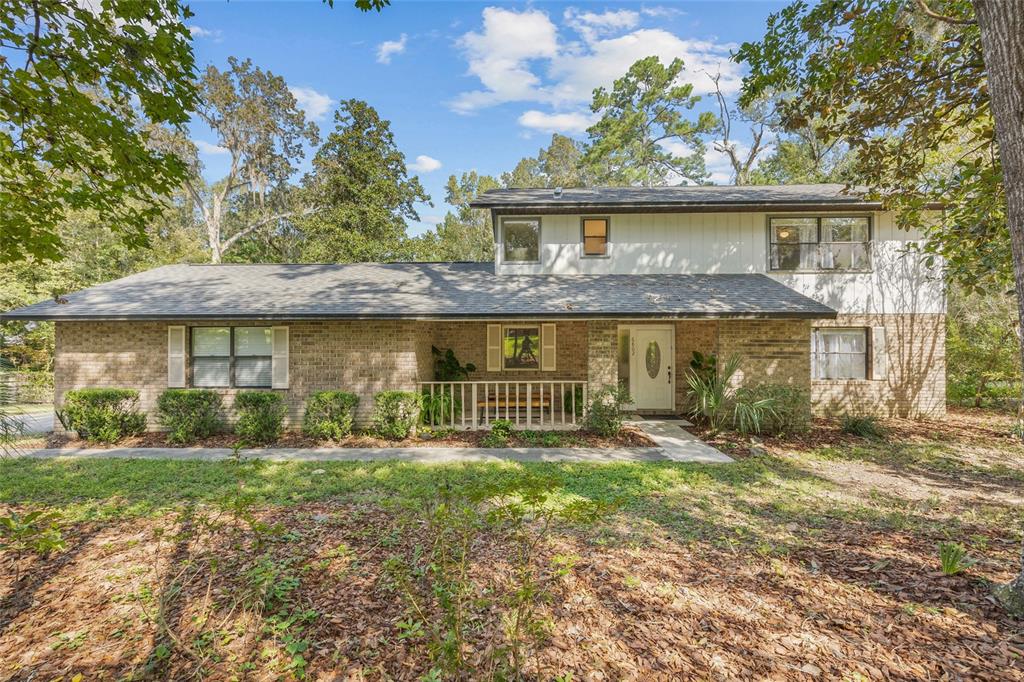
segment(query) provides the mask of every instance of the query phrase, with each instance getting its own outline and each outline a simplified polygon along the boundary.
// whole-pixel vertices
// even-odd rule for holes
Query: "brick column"
[[[606,386],[615,386],[618,379],[617,350],[617,321],[593,320],[587,323],[587,378],[591,392]]]

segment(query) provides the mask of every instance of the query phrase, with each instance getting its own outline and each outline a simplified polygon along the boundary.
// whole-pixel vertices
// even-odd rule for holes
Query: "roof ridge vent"
[[[557,186],[554,190],[553,194],[554,198],[561,198],[563,192],[563,188],[561,186]]]

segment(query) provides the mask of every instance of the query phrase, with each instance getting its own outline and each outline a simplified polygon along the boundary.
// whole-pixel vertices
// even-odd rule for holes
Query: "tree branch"
[[[928,17],[942,22],[957,25],[977,25],[977,19],[962,19],[946,15],[936,12],[929,7],[926,0],[916,0],[917,7]]]
[[[290,211],[273,215],[258,221],[249,225],[222,242],[220,251],[224,252],[240,239],[245,237],[264,226],[282,219],[292,217],[297,215],[302,216],[308,215],[314,213],[317,209],[314,207],[307,207],[300,212]]]

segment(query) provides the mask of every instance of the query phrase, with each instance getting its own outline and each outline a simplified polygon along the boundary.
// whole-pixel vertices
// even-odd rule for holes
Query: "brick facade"
[[[716,353],[723,358],[736,353],[743,359],[737,383],[781,383],[810,389],[813,408],[819,414],[849,412],[904,416],[940,416],[945,410],[945,380],[944,315],[888,316],[842,316],[836,321],[776,320],[685,320],[675,322],[676,410],[685,413],[687,388],[685,378],[693,350]],[[587,380],[592,390],[618,381],[618,320],[558,321],[556,372],[486,371],[486,322],[352,321],[298,321],[286,324],[290,330],[290,386],[284,392],[290,426],[299,424],[308,394],[319,390],[344,389],[361,396],[356,421],[365,426],[372,412],[374,395],[381,390],[416,390],[418,381],[433,380],[432,346],[453,349],[461,362],[477,365],[469,380]],[[56,323],[55,402],[59,406],[67,389],[90,387],[122,387],[139,389],[143,409],[151,413],[167,382],[167,326],[188,321],[166,322],[60,322]],[[810,381],[811,328],[823,326],[886,326],[888,370],[884,379],[862,381]],[[260,326],[264,322],[203,322],[207,325]],[[220,389],[229,412],[236,390]],[[150,418],[150,429],[159,426]]]
[[[848,413],[916,418],[927,417],[942,417],[946,411],[945,316],[940,314],[907,314],[903,315],[840,315],[837,319],[814,322],[816,327],[885,327],[887,370],[884,376],[874,376],[869,380],[843,381],[811,380],[814,413],[825,415]],[[872,353],[869,347],[869,366]]]

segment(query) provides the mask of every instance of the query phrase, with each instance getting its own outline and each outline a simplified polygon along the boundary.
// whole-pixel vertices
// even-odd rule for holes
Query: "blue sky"
[[[678,55],[688,65],[685,77],[701,95],[710,89],[707,72],[720,72],[725,89],[734,95],[743,72],[727,56],[739,43],[761,37],[767,15],[783,6],[781,2],[523,2],[515,3],[398,1],[380,13],[360,13],[349,0],[336,0],[333,10],[318,2],[252,2],[213,0],[190,5],[195,16],[190,20],[198,65],[225,67],[229,56],[252,59],[258,66],[284,77],[308,115],[327,132],[339,99],[365,99],[390,121],[397,143],[433,200],[433,206],[418,206],[422,223],[409,226],[414,235],[432,226],[446,211],[443,186],[448,176],[472,170],[495,175],[510,169],[523,156],[536,154],[555,131],[585,139],[591,90],[622,75],[635,60],[655,53],[665,62]],[[193,127],[209,179],[216,179],[227,167],[210,131]],[[728,181],[723,158],[711,151],[707,160],[716,182]]]

